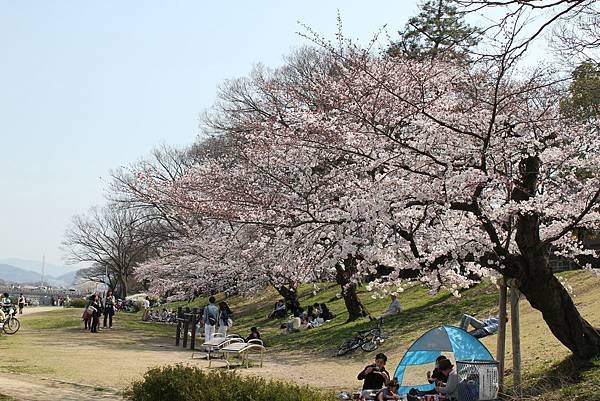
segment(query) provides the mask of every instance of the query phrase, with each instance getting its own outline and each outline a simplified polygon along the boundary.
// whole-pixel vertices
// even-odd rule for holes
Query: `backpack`
[[[217,317],[212,315],[210,312],[209,306],[206,306],[206,310],[207,320],[205,323],[207,323],[211,326],[215,326],[217,323]]]

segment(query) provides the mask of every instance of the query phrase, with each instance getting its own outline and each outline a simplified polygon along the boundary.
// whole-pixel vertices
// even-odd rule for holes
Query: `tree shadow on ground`
[[[600,359],[583,360],[571,355],[559,363],[552,366],[546,372],[542,372],[525,379],[522,388],[522,396],[525,398],[532,398],[547,394],[556,391],[561,391],[563,399],[593,399],[586,397],[591,396],[598,397],[600,388]],[[510,398],[515,395],[512,390],[508,390],[506,395]]]

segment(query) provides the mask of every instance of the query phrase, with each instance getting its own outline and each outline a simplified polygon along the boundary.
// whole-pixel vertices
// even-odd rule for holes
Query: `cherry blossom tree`
[[[573,231],[580,228],[595,229],[599,225],[598,202],[600,196],[598,127],[594,124],[585,124],[560,114],[559,105],[563,88],[541,71],[526,75],[509,74],[504,65],[488,65],[485,69],[444,64],[423,64],[400,59],[380,58],[359,50],[344,55],[332,49],[339,73],[319,84],[321,107],[307,110],[301,99],[287,106],[288,119],[274,119],[264,132],[320,144],[337,150],[351,162],[336,168],[347,172],[347,178],[366,191],[353,194],[352,205],[364,205],[347,224],[360,224],[365,231],[382,237],[362,236],[363,240],[378,240],[376,251],[368,247],[359,251],[363,263],[393,265],[395,271],[386,278],[391,281],[403,269],[421,266],[421,278],[437,288],[443,285],[458,288],[469,284],[467,272],[502,275],[516,280],[519,288],[533,306],[540,311],[555,336],[579,357],[600,354],[600,335],[579,313],[568,293],[552,273],[547,261],[552,251],[576,259],[593,251],[585,250],[572,237]],[[391,253],[384,246],[394,238]]]
[[[401,287],[408,280],[424,282],[435,291],[445,288],[457,293],[485,276],[513,278],[522,293],[542,315],[554,335],[578,357],[600,355],[600,334],[580,314],[562,283],[552,274],[548,261],[552,252],[577,261],[598,257],[573,238],[574,231],[599,229],[600,145],[597,122],[580,122],[560,113],[560,102],[564,89],[551,70],[517,71],[512,58],[491,58],[480,64],[425,63],[400,57],[383,56],[348,44],[336,49],[318,39],[320,56],[270,72],[258,71],[247,80],[235,81],[212,126],[226,138],[230,150],[194,166],[184,176],[165,186],[146,181],[152,197],[198,230],[188,245],[201,250],[209,262],[196,265],[204,278],[225,257],[238,273],[252,271],[264,280],[276,272],[278,281],[297,283],[333,277],[341,286],[351,320],[365,313],[354,301],[357,284],[368,278],[373,288]],[[244,232],[235,241],[222,229],[228,226],[231,233]],[[183,259],[191,255],[181,243],[177,245]],[[201,231],[206,224],[217,232],[205,235]],[[185,275],[178,267],[171,282]]]

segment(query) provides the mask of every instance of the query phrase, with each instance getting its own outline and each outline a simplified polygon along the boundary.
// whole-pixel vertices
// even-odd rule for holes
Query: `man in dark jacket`
[[[367,366],[358,374],[357,379],[364,381],[362,391],[362,395],[363,399],[366,395],[381,390],[389,382],[390,378],[389,372],[385,368],[387,357],[384,353],[378,353],[375,358],[375,363]]]

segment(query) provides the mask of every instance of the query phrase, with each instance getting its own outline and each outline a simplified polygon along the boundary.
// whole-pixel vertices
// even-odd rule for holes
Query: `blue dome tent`
[[[443,354],[450,359],[465,361],[494,361],[493,357],[487,348],[477,339],[462,329],[451,326],[442,326],[431,330],[427,332],[414,342],[404,355],[397,368],[394,375],[400,383],[399,394],[407,394],[412,387],[422,391],[432,390],[434,385],[428,383],[425,372],[433,370],[433,365],[437,357]],[[416,370],[420,374],[408,374],[410,370]]]

